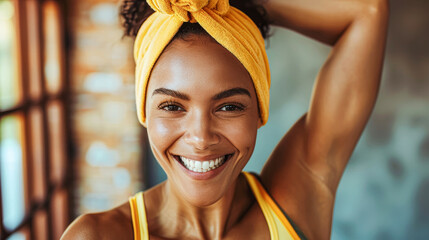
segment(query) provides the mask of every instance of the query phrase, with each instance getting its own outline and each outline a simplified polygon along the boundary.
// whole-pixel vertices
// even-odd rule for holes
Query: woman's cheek
[[[179,131],[181,129],[180,125],[180,121],[175,121],[171,119],[163,118],[157,118],[153,119],[148,119],[148,134],[151,140],[152,144],[155,144],[155,147],[160,151],[165,152],[174,142],[180,135]]]
[[[257,124],[254,119],[250,118],[243,118],[241,119],[237,119],[223,123],[221,126],[224,126],[222,131],[224,136],[228,138],[235,147],[241,149],[249,148],[253,148],[256,140]]]

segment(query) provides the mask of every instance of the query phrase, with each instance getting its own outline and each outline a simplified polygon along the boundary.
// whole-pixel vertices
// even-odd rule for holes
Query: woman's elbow
[[[365,13],[371,16],[375,16],[387,19],[389,15],[389,0],[370,0],[372,1],[368,1],[368,5],[367,5]]]

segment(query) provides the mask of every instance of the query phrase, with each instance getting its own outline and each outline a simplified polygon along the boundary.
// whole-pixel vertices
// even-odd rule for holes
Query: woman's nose
[[[220,137],[214,130],[214,124],[209,114],[200,113],[196,113],[188,118],[188,122],[186,132],[184,136],[186,143],[193,146],[196,149],[200,150],[204,150],[210,147],[219,143],[220,141]]]

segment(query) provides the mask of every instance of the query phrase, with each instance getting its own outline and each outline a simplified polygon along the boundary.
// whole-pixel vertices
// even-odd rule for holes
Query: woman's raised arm
[[[268,0],[264,5],[275,24],[292,30],[333,46],[332,50],[315,81],[308,113],[298,120],[277,146],[261,173],[261,178],[282,207],[288,208],[286,204],[297,200],[302,205],[300,212],[288,209],[292,216],[301,224],[308,234],[323,239],[329,236],[335,192],[346,165],[369,118],[377,98],[383,62],[388,22],[388,0]],[[304,216],[312,220],[305,221]]]
[[[378,15],[380,19],[387,20],[388,6],[388,0],[265,0],[265,7],[274,25],[279,26],[293,30],[314,39],[333,46],[351,24],[359,18],[367,14]],[[376,27],[380,32],[380,36],[384,36],[387,21],[384,21],[384,25]]]

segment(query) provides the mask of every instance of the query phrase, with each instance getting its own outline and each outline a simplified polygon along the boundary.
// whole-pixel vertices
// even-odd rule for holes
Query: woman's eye
[[[183,111],[185,110],[181,107],[179,105],[170,103],[165,103],[167,104],[161,104],[158,108],[165,111],[173,111],[171,112],[179,111]]]
[[[174,105],[169,105],[162,108],[167,111],[179,111],[183,109],[178,106]]]
[[[223,111],[242,111],[244,110],[244,106],[235,105],[231,104],[226,105],[223,106],[218,110]]]

